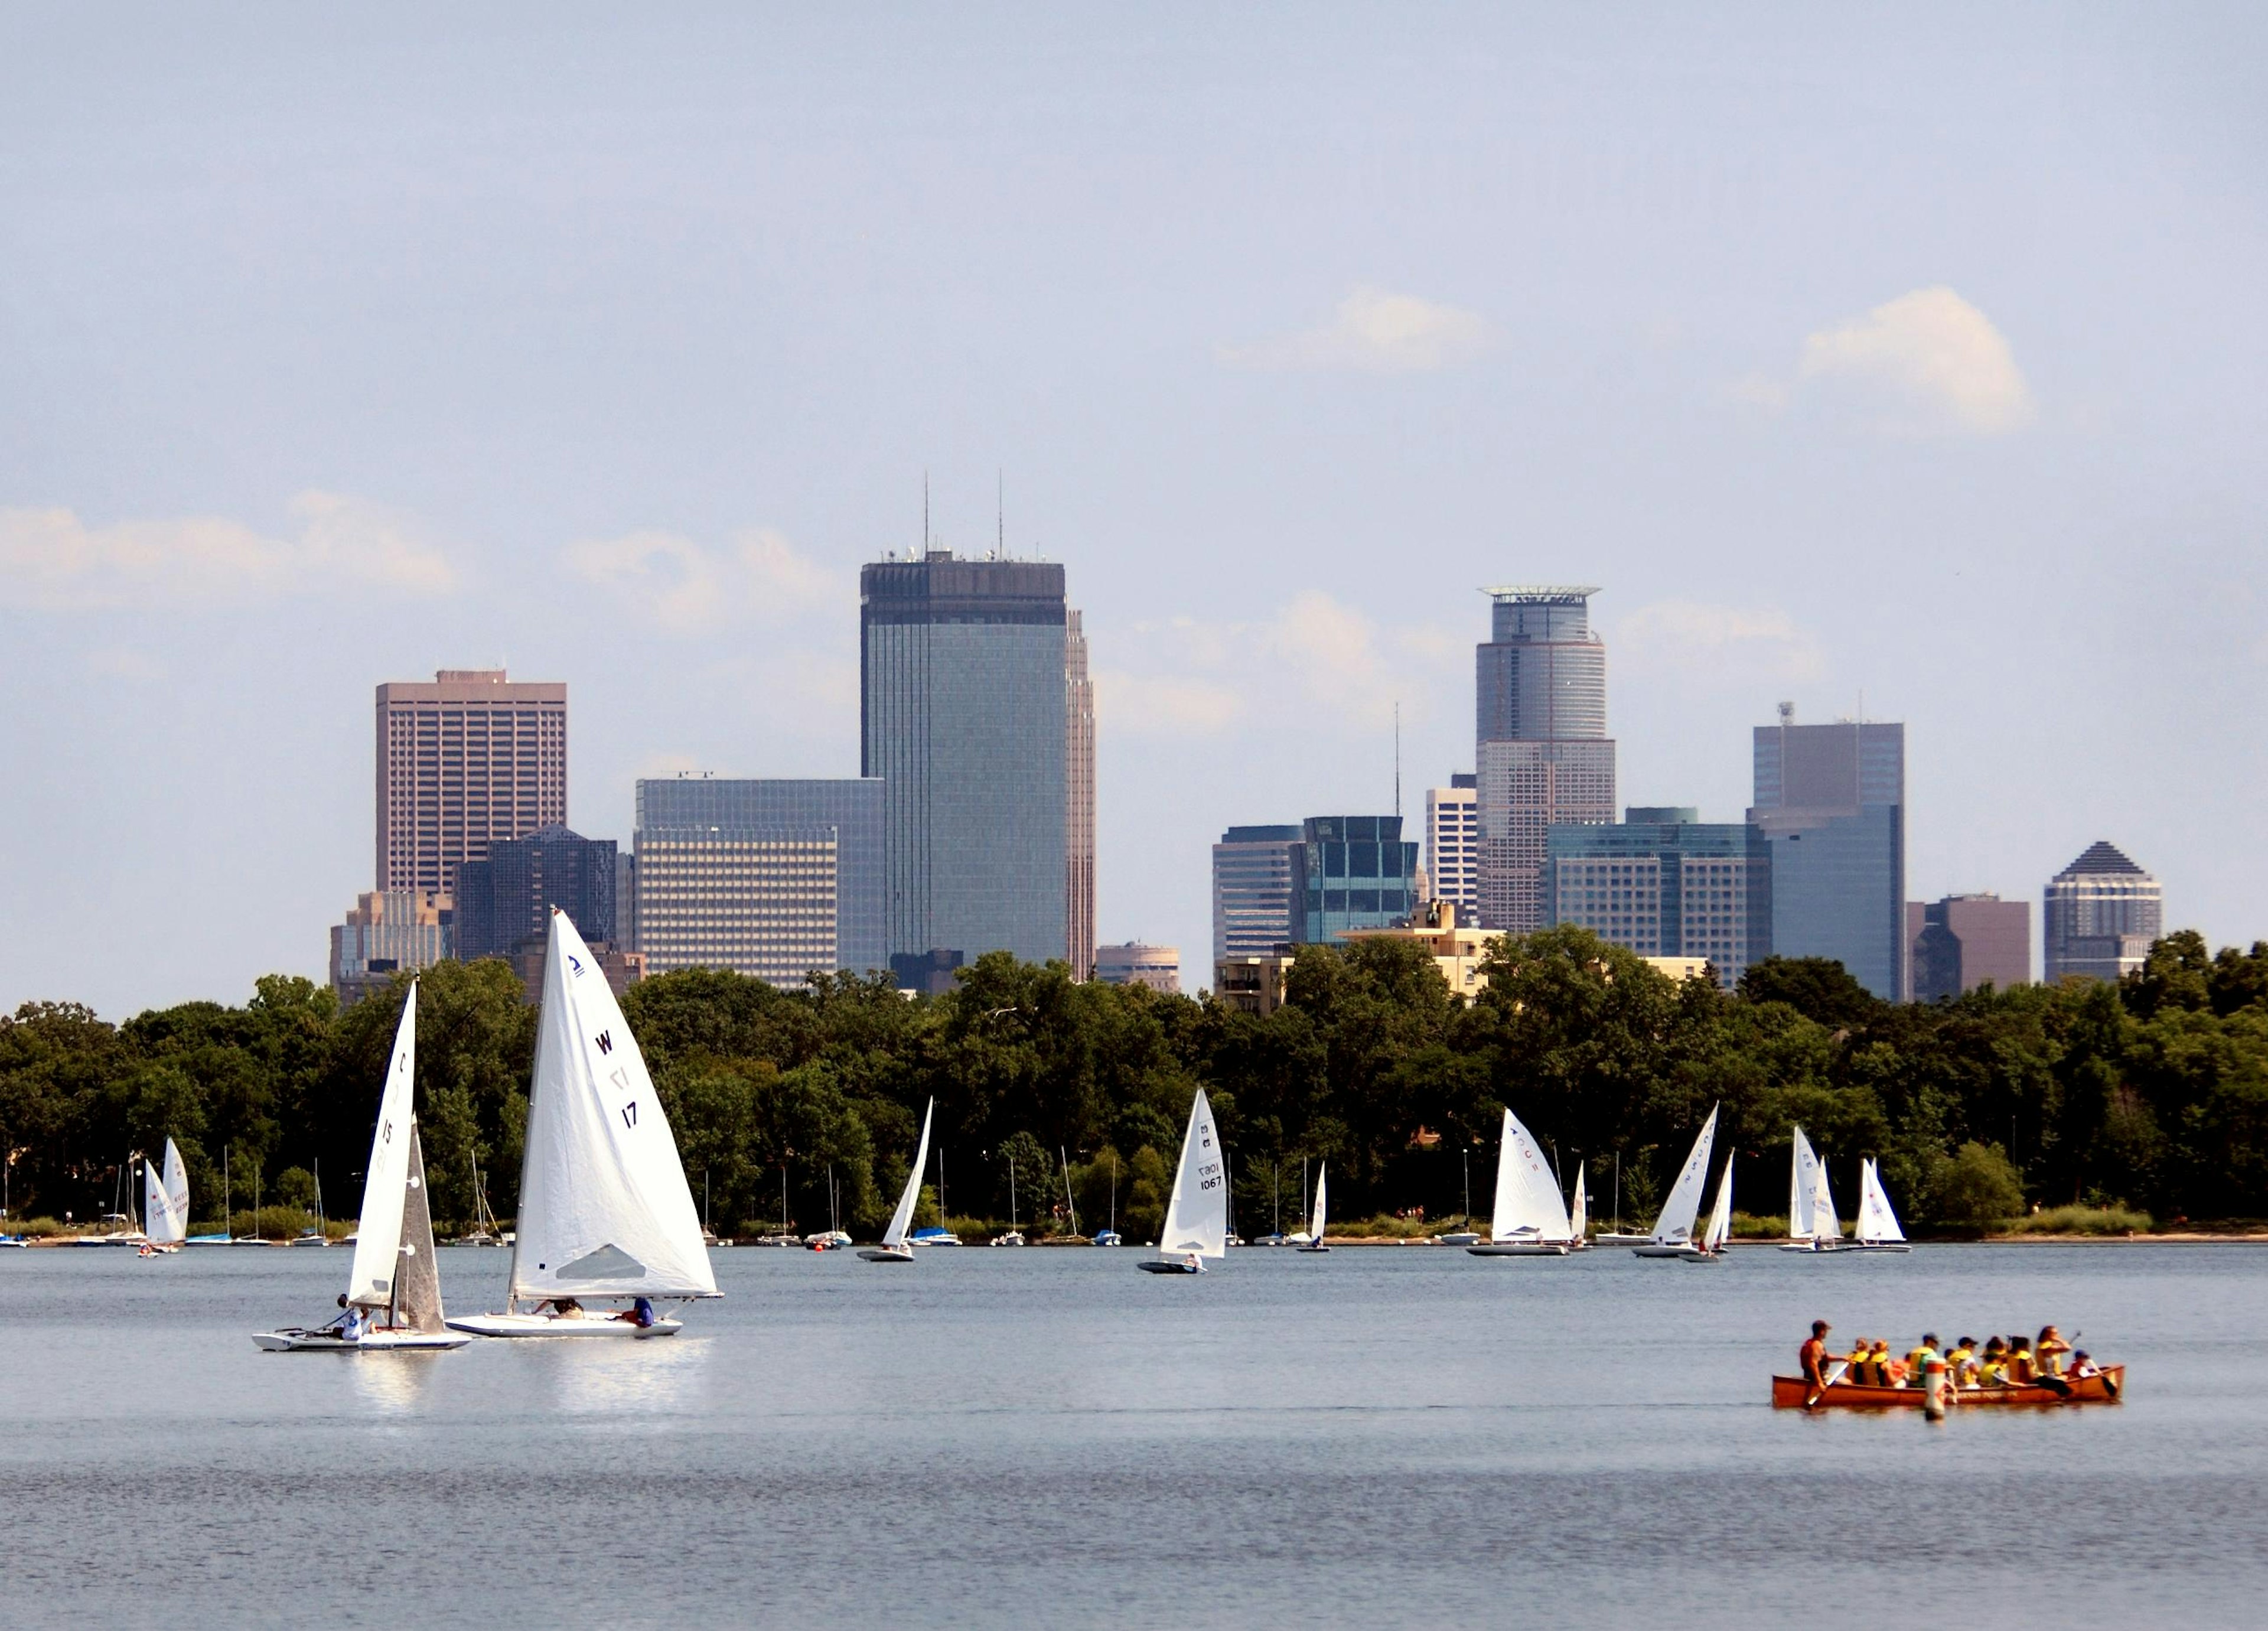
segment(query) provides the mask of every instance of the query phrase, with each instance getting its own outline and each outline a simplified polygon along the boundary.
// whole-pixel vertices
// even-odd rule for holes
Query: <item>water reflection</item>
[[[549,1384],[554,1406],[566,1414],[601,1416],[612,1421],[643,1419],[657,1422],[700,1407],[712,1342],[699,1336],[681,1335],[648,1339],[575,1339],[531,1340],[513,1345],[525,1349]]]
[[[435,1373],[432,1368],[451,1359],[450,1351],[370,1353],[332,1358],[328,1362],[346,1365],[358,1404],[383,1416],[407,1414],[418,1411],[429,1398]]]

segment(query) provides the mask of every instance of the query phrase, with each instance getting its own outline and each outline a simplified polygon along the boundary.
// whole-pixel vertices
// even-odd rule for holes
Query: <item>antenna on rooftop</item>
[[[996,466],[996,558],[1005,558],[1005,474]]]
[[[924,474],[923,554],[925,557],[932,544],[930,489],[929,473],[925,468]]]
[[[1394,705],[1394,812],[1398,823],[1403,814],[1400,755],[1400,704],[1397,698]]]

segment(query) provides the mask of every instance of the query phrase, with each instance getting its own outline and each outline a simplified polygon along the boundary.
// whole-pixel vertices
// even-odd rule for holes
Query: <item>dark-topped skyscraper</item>
[[[1904,727],[1900,722],[1796,725],[1792,705],[1782,705],[1779,724],[1754,729],[1754,803],[1748,819],[1763,830],[1771,853],[1771,953],[1778,956],[1833,958],[1872,993],[1887,1001],[1904,1000],[1909,992],[1904,891]]]
[[[1492,930],[1527,934],[1543,926],[1543,878],[1549,829],[1556,823],[1612,823],[1616,814],[1616,746],[1606,732],[1605,648],[1588,624],[1587,602],[1595,587],[1519,586],[1491,588],[1491,638],[1476,650],[1477,883],[1481,926]]]
[[[998,948],[1033,962],[1067,958],[1077,904],[1072,878],[1071,656],[1062,565],[1003,559],[961,559],[933,549],[917,560],[873,562],[861,569],[862,776],[883,780],[886,941],[891,958],[920,959],[935,949],[959,953],[968,961]]]
[[[2096,841],[2049,882],[2043,897],[2044,977],[2049,985],[2073,976],[2113,982],[2140,969],[2152,942],[2162,934],[2163,912],[2161,883],[2109,842]]]
[[[617,846],[615,840],[588,840],[559,823],[519,838],[496,841],[484,860],[462,861],[458,867],[453,923],[454,955],[462,961],[509,956],[526,943],[546,938],[550,908],[563,910],[586,942],[617,943],[616,900]]]

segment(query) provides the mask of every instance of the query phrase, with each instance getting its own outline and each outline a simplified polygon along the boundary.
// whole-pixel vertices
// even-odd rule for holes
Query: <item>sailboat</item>
[[[601,970],[568,916],[555,907],[550,915],[540,1022],[506,1310],[449,1321],[453,1330],[492,1337],[645,1337],[674,1334],[682,1322],[656,1316],[651,1300],[720,1296],[674,1139],[637,1044]],[[630,1310],[609,1316],[585,1316],[584,1300],[636,1300]]]
[[[1296,1249],[1307,1252],[1328,1252],[1330,1249],[1325,1243],[1324,1236],[1327,1216],[1326,1192],[1327,1179],[1327,1162],[1318,1167],[1307,1241]]]
[[[433,1350],[461,1347],[470,1339],[446,1328],[422,1154],[414,1112],[416,981],[412,981],[399,1022],[366,1169],[368,1175],[346,1293],[340,1300],[348,1311],[327,1325],[254,1333],[253,1339],[262,1350],[344,1352]]]
[[[1009,1163],[1009,1178],[1011,1192],[1011,1229],[990,1243],[996,1247],[1020,1247],[1026,1244],[1026,1240],[1017,1225],[1017,1207],[1014,1164],[1012,1159]]]
[[[1584,1164],[1580,1162],[1569,1211],[1570,1251],[1591,1250],[1591,1243],[1587,1236],[1587,1199]]]
[[[1728,1151],[1705,1233],[1698,1245],[1689,1244],[1679,1255],[1685,1261],[1712,1262],[1725,1260],[1724,1247],[1731,1231],[1734,1153]]]
[[[1712,1152],[1719,1110],[1714,1106],[1697,1137],[1688,1158],[1655,1222],[1649,1242],[1632,1248],[1635,1256],[1652,1258],[1676,1258],[1688,1247],[1697,1215]]]
[[[933,1096],[925,1109],[916,1155],[904,1188],[879,1248],[861,1249],[857,1254],[861,1259],[872,1262],[911,1262],[915,1256],[908,1242],[908,1235],[926,1166],[934,1105]]]
[[[1137,1266],[1148,1273],[1203,1273],[1204,1257],[1225,1258],[1227,1237],[1227,1186],[1226,1164],[1207,1096],[1201,1087],[1194,1096],[1179,1163],[1159,1239],[1159,1258],[1141,1260]]]
[[[1872,1157],[1862,1160],[1860,1206],[1854,1229],[1855,1240],[1842,1248],[1846,1251],[1888,1252],[1907,1252],[1911,1251],[1881,1184],[1877,1162]]]
[[[1500,1150],[1490,1240],[1466,1247],[1471,1255],[1506,1257],[1566,1256],[1572,1236],[1569,1219],[1555,1178],[1527,1129],[1506,1107],[1500,1135]]]
[[[1116,1185],[1116,1152],[1114,1148],[1112,1155],[1108,1213],[1107,1229],[1096,1236],[1094,1244],[1099,1247],[1117,1247],[1123,1245],[1123,1239],[1115,1226]]]
[[[1827,1252],[1842,1249],[1844,1244],[1840,1224],[1836,1214],[1827,1170],[1799,1125],[1793,1129],[1790,1212],[1790,1242],[1781,1249],[1786,1251]]]
[[[163,1170],[145,1160],[144,1163],[145,1184],[145,1242],[140,1253],[144,1258],[178,1252],[187,1236],[190,1200],[185,1169],[175,1142],[169,1137],[166,1140]]]

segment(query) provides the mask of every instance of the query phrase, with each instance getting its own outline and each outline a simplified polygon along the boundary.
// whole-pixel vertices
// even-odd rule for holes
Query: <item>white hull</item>
[[[351,1340],[344,1338],[335,1329],[287,1330],[252,1334],[256,1346],[268,1352],[324,1352],[345,1354],[451,1350],[468,1345],[471,1338],[460,1335],[406,1332],[373,1331]]]
[[[1435,1244],[1452,1246],[1470,1246],[1480,1243],[1480,1237],[1476,1233],[1469,1231],[1459,1231],[1435,1236]]]
[[[1641,1258],[1667,1259],[1679,1258],[1692,1247],[1684,1243],[1650,1243],[1632,1247],[1633,1255]]]
[[[576,1317],[514,1313],[487,1313],[451,1318],[446,1322],[451,1330],[483,1337],[519,1339],[638,1339],[673,1335],[682,1329],[681,1320],[659,1317],[650,1327],[641,1327],[630,1320],[603,1316]]]
[[[1685,1249],[1677,1254],[1681,1260],[1689,1262],[1705,1263],[1727,1261],[1727,1254],[1722,1251],[1704,1251],[1697,1247]]]
[[[1470,1245],[1466,1248],[1469,1254],[1486,1257],[1563,1257],[1569,1254],[1569,1246],[1563,1243],[1528,1242],[1485,1242]]]
[[[1820,1244],[1795,1243],[1783,1244],[1778,1247],[1779,1251],[1812,1255],[1836,1255],[1853,1253],[1909,1252],[1912,1250],[1911,1244],[1903,1242],[1867,1242],[1847,1240],[1838,1242]]]
[[[1653,1244],[1653,1236],[1647,1235],[1609,1232],[1602,1232],[1594,1236],[1594,1244],[1602,1246],[1617,1246],[1636,1247]]]
[[[895,1262],[906,1263],[914,1261],[914,1255],[909,1248],[883,1246],[859,1250],[857,1254],[861,1260],[871,1262]]]

